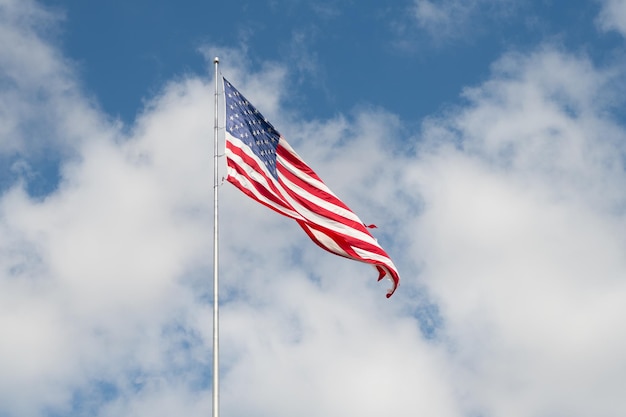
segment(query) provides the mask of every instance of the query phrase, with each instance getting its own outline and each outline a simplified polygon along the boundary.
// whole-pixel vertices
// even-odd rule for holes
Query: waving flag
[[[363,223],[322,181],[317,175],[296,153],[286,141],[250,102],[224,78],[224,89],[226,108],[226,151],[228,175],[226,179],[250,197],[283,215],[294,219],[314,242],[324,249],[337,255],[374,265],[379,271],[379,280],[387,275],[393,284],[386,297],[391,296],[399,284],[399,275],[392,261]]]

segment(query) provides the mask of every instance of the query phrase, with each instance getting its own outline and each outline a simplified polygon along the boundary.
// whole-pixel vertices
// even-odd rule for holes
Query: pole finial
[[[215,57],[214,59],[214,63],[217,64],[219,63],[219,57]]]

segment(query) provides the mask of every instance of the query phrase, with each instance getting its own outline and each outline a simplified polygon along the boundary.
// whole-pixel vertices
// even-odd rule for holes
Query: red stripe
[[[336,252],[327,247],[318,240],[310,231],[311,224],[302,221],[298,221],[301,227],[314,243],[325,250],[336,255],[370,264],[376,267],[379,272],[378,281],[382,280],[387,274],[392,279],[393,286],[386,296],[388,299],[395,291],[399,282],[399,276],[396,271],[379,261],[366,259],[362,258],[355,253],[352,249],[340,244],[334,239],[337,244],[349,254],[353,256],[347,256],[341,253]],[[387,254],[383,252],[385,257],[390,260]],[[313,229],[319,230],[317,227]]]
[[[303,221],[299,220],[298,223],[305,232],[313,242],[321,248],[333,254],[344,257],[349,259],[353,259],[353,257],[347,256],[345,254],[336,252],[331,249],[325,245],[320,241],[317,238],[310,230],[312,228],[310,223]],[[338,246],[342,246],[338,244]]]
[[[242,158],[244,164],[251,168],[256,172],[264,177],[270,187],[269,191],[279,198],[285,206],[293,210],[293,209],[284,198],[276,186],[276,179],[271,176],[268,176],[261,167],[261,163],[256,159],[247,154],[233,143],[227,140],[226,143],[226,147],[234,154]],[[240,173],[256,183],[259,183],[251,179],[248,175],[243,172],[245,170],[237,169]],[[230,160],[235,165],[240,165],[236,162],[228,159],[227,164]]]
[[[334,241],[335,243],[351,256],[356,259],[359,259],[369,263],[377,263],[381,261],[373,260],[366,260],[356,253],[353,248],[356,247],[365,251],[382,257],[389,258],[386,252],[379,245],[370,243],[351,236],[346,235],[329,229],[320,224],[307,221],[302,221],[310,228],[316,230],[324,234]],[[331,248],[324,248],[329,251],[335,253]],[[322,242],[318,242],[319,246],[324,246]]]
[[[262,200],[260,200],[250,191],[246,187],[241,184],[237,178],[233,177],[228,177],[227,180],[251,198],[261,204],[286,217],[297,219],[285,213],[274,206]]]
[[[279,181],[281,176],[285,178],[296,185],[301,188],[306,192],[315,196],[331,204],[341,208],[354,214],[351,209],[335,196],[324,191],[318,188],[306,181],[302,179],[278,161],[277,168],[279,175]]]
[[[303,206],[313,212],[317,214],[344,225],[367,235],[372,236],[367,229],[364,224],[344,217],[312,202],[294,192],[286,185],[280,181],[280,176],[279,181],[287,193],[291,196]],[[381,247],[351,236],[346,235],[333,231],[318,224],[307,221],[309,225],[316,225],[315,229],[320,231],[329,236],[339,244],[339,239],[331,236],[341,236],[341,240],[345,241],[351,246],[361,247],[365,250],[388,258],[388,256]],[[290,173],[286,175],[293,182],[294,175]],[[279,164],[279,171],[281,175],[285,173]],[[343,244],[339,245],[345,249]],[[353,255],[358,258],[356,254]],[[346,210],[350,211],[347,207]]]
[[[359,237],[352,236],[335,231],[307,218],[306,214],[300,213],[307,219],[306,223],[315,229],[320,231],[329,236],[343,247],[347,244],[348,245],[361,248],[365,250],[379,255],[385,257],[389,257],[380,246],[371,243],[358,238]],[[370,236],[374,241],[373,237],[362,224],[346,219],[316,205],[312,204],[307,204],[307,201],[300,199],[299,201],[302,205],[316,214],[320,215],[337,222],[349,228]],[[355,253],[354,257],[358,257]]]
[[[324,217],[328,218],[367,235],[371,236],[364,224],[344,217],[303,198],[279,180],[281,175],[307,192],[328,202],[353,213],[344,203],[335,196],[324,191],[303,180],[282,164],[278,164],[279,181],[283,187],[292,197],[306,208]],[[348,235],[342,234],[331,230],[319,224],[307,221],[308,226],[325,234],[347,253],[356,259],[369,263],[379,263],[379,261],[367,260],[360,257],[352,248],[357,247],[365,251],[384,257],[389,258],[388,254],[381,247]],[[312,169],[293,152],[279,144],[276,150],[278,154],[296,168],[319,181],[323,182]],[[319,245],[331,253],[336,253],[318,241],[304,228],[308,235]]]
[[[278,145],[276,150],[278,155],[284,158],[297,168],[297,169],[318,180],[322,183],[322,181],[318,176],[297,154],[285,140],[281,138]]]
[[[346,204],[334,195],[329,193],[325,190],[319,189],[314,185],[298,177],[285,166],[279,164],[279,167],[283,167],[282,173],[286,175],[287,171],[293,178],[297,178],[297,181],[293,181],[309,192],[321,198],[347,210],[352,212]],[[326,185],[311,169],[308,165],[301,160],[298,156],[279,144],[277,148],[277,154],[291,164],[298,170]]]
[[[347,218],[339,214],[321,206],[309,200],[306,200],[296,192],[291,190],[289,186],[281,181],[281,177],[285,178],[302,189],[306,192],[325,201],[330,204],[341,208],[354,214],[351,209],[335,196],[324,191],[307,182],[296,175],[279,161],[277,167],[279,174],[279,181],[283,187],[289,194],[293,198],[308,209],[321,215],[367,234],[369,234],[365,226],[362,222]],[[287,152],[288,151],[284,151],[280,154]],[[303,162],[301,165],[306,166]]]
[[[252,191],[250,190],[240,182],[239,177],[246,178],[252,185],[257,192],[276,205],[293,211],[293,208],[269,190],[262,184],[258,182],[249,176],[247,174],[244,169],[230,160],[228,162],[228,166],[236,170],[237,172],[237,176],[228,175],[227,180],[236,185],[247,194],[259,201]],[[237,183],[232,181],[236,178]]]
[[[310,211],[328,219],[364,233],[369,234],[366,229],[362,224],[351,219],[348,219],[326,208],[320,206],[311,201],[304,198],[300,195],[290,189],[283,183],[279,180],[279,181],[289,195],[301,205]]]

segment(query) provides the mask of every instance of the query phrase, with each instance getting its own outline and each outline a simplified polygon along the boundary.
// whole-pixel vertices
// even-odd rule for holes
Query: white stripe
[[[287,160],[279,155],[276,157],[278,157],[283,166],[284,166],[291,172],[305,182],[309,184],[315,188],[322,190],[327,193],[340,200],[328,187],[325,183],[311,176],[295,167]],[[281,146],[289,152],[296,159],[304,163],[304,162],[297,154],[288,144],[284,139],[281,139],[279,147]]]
[[[364,223],[353,212],[342,207],[331,203],[305,190],[301,187],[283,176],[281,176],[282,181],[288,185],[288,189],[299,195],[304,199],[310,201],[319,207],[323,208],[349,220],[362,224]]]
[[[301,216],[297,213],[293,211],[285,209],[283,206],[277,204],[271,200],[268,199],[257,191],[255,187],[250,182],[246,177],[240,175],[235,172],[231,171],[231,168],[229,168],[229,175],[233,178],[240,183],[239,185],[249,191],[260,201],[265,203],[276,210],[280,213],[288,217],[296,219],[303,220]]]
[[[284,197],[293,209],[297,211],[302,217],[311,222],[319,225],[345,236],[349,236],[361,241],[380,247],[375,239],[368,233],[364,233],[345,224],[320,215],[312,211],[301,205],[287,194],[285,190]],[[283,190],[282,184],[279,184],[279,190]]]
[[[226,141],[231,143],[235,147],[239,149],[249,157],[255,160],[259,165],[262,171],[266,178],[274,178],[267,168],[265,164],[256,156],[249,146],[239,139],[226,132]],[[237,155],[226,147],[225,151],[226,155]],[[239,164],[237,165],[244,166],[248,166],[246,163]],[[258,172],[254,168],[253,171]],[[241,158],[240,155],[236,157]]]
[[[395,266],[389,257],[385,257],[362,249],[357,247],[353,247],[356,253],[363,259],[368,259],[380,262],[390,268],[396,270]]]
[[[353,258],[345,252],[340,246],[338,246],[336,242],[325,234],[317,230],[311,228],[307,226],[307,229],[314,235],[316,240],[323,246],[333,253],[342,255],[346,257]]]
[[[256,189],[245,176],[239,174],[232,168],[228,166],[228,174],[238,180],[244,188],[251,192],[261,201],[265,202],[287,216],[300,220],[304,220],[302,216],[296,211],[278,205],[261,194]],[[260,184],[269,192],[280,200],[284,201],[288,204],[282,196],[275,193],[271,189],[267,178],[245,162],[241,156],[233,152],[227,147],[225,151],[226,156],[236,165],[243,169],[252,179]],[[248,156],[259,162],[255,155],[248,152],[249,148],[246,144],[241,148],[231,141],[232,145],[237,147]],[[279,184],[274,182],[272,183],[280,189]],[[240,143],[243,142],[236,140]]]

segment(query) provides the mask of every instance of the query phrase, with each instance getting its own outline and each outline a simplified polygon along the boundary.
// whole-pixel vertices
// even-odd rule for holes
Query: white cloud
[[[397,263],[404,281],[392,299],[384,299],[387,283],[376,283],[373,268],[332,256],[316,248],[294,223],[270,212],[226,185],[221,188],[222,311],[222,412],[229,415],[343,415],[532,416],[553,415],[618,417],[626,412],[623,396],[626,338],[620,330],[626,314],[625,216],[624,128],[610,116],[621,95],[613,77],[619,69],[601,70],[586,58],[547,48],[528,54],[508,54],[494,65],[491,79],[464,92],[466,104],[428,121],[419,136],[408,138],[399,118],[379,109],[363,109],[329,120],[304,122],[280,103],[286,91],[285,68],[271,63],[252,71],[243,52],[209,48],[206,55],[226,57],[223,72],[276,125],[303,157],[366,222],[379,225],[375,233]],[[41,129],[55,133],[36,145],[21,127],[3,131],[1,139],[28,158],[32,147],[65,148],[59,187],[44,198],[33,200],[18,182],[0,194],[0,399],[0,414],[9,416],[80,415],[205,415],[210,412],[210,300],[212,81],[191,76],[166,85],[126,134],[83,97],[70,65],[33,30],[6,19],[0,23],[2,32],[30,39],[32,48],[47,51],[45,75],[13,73],[6,89],[21,101],[23,111],[0,113],[0,125],[21,126],[43,108],[66,116],[43,119]],[[442,325],[428,339],[419,330],[424,303],[436,303]],[[30,94],[47,77],[70,89],[50,88],[44,101]],[[2,70],[20,65],[21,58],[3,50]],[[4,2],[16,16],[35,3]]]
[[[433,121],[424,133],[435,147],[421,156],[421,162],[407,175],[417,175],[428,208],[417,222],[419,233],[415,251],[424,255],[426,267],[423,277],[444,310],[447,331],[455,347],[460,381],[471,404],[488,415],[621,415],[626,409],[626,403],[619,398],[618,387],[625,383],[624,362],[617,353],[626,346],[626,339],[617,329],[626,312],[620,300],[626,290],[623,233],[626,223],[623,210],[624,204],[623,130],[606,115],[600,95],[612,86],[611,79],[584,59],[546,49],[530,56],[508,55],[495,66],[492,80],[465,93],[471,104],[449,119]],[[439,143],[451,136],[459,139],[456,148]]]
[[[207,87],[197,81],[174,86],[160,99],[160,109],[167,109],[171,97],[178,97],[169,114],[176,122],[154,110],[158,122],[145,119],[140,122],[135,136],[122,143],[90,136],[76,150],[81,160],[65,162],[63,180],[57,191],[40,202],[31,200],[19,186],[4,194],[0,206],[3,236],[2,278],[3,319],[8,321],[0,346],[8,354],[3,357],[3,369],[15,368],[15,372],[0,377],[6,411],[18,415],[38,415],[39,408],[71,405],[71,392],[92,380],[122,382],[126,372],[165,372],[162,367],[172,343],[164,329],[179,322],[184,327],[193,298],[179,282],[199,268],[206,268],[205,248],[210,246],[204,213],[208,211],[208,190],[198,178],[208,178],[209,164],[193,162],[203,155],[195,150],[209,149],[205,134],[209,127],[204,116],[210,109],[202,103],[211,103]],[[33,397],[20,398],[15,392],[30,392]],[[47,398],[56,391],[61,391],[54,399]],[[182,354],[192,361],[191,352]]]
[[[598,0],[601,5],[601,10],[596,20],[597,23],[601,29],[607,31],[614,30],[621,33],[623,37],[626,33],[626,1],[622,0]]]
[[[54,38],[59,16],[43,9],[32,0],[1,0],[0,5],[0,63],[2,70],[0,81],[0,115],[3,121],[0,131],[0,154],[20,153],[27,160],[44,152],[68,153],[80,139],[99,131],[109,134],[110,130],[103,122],[104,115],[95,111],[87,98],[80,92],[71,64],[46,39]]]

